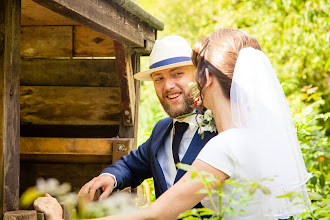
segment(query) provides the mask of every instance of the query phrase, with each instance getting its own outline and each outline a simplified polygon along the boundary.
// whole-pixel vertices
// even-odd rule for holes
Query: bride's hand
[[[62,220],[63,212],[63,211],[60,205],[55,198],[48,194],[46,194],[45,197],[41,197],[37,198],[34,202],[34,207],[36,211],[43,212],[45,215],[47,220]]]

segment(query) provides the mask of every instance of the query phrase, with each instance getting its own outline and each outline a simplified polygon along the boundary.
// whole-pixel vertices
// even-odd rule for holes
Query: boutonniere
[[[193,123],[188,124],[191,128],[194,127],[198,127],[198,132],[201,136],[202,140],[204,137],[204,132],[206,131],[213,132],[217,132],[216,127],[216,125],[211,110],[207,109],[206,111],[200,111],[196,109],[202,109],[202,102],[199,90],[197,85],[196,82],[191,82],[187,85],[190,86],[192,90],[192,94],[194,99],[194,104],[195,112],[177,117],[178,119],[186,117],[190,115],[196,115],[196,120],[197,124]]]

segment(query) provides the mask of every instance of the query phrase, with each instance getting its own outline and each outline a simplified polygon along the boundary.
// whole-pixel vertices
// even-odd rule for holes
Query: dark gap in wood
[[[28,188],[36,185],[36,180],[39,178],[49,179],[50,178],[56,178],[61,184],[66,182],[70,183],[72,187],[72,191],[78,192],[80,188],[94,177],[99,175],[102,170],[103,170],[104,164],[78,164],[64,163],[60,164],[54,163],[39,163],[21,162],[20,165],[20,195]],[[66,170],[66,172],[62,171]]]
[[[87,138],[106,138],[117,137],[119,130],[119,125],[82,125],[78,126],[72,125],[39,125],[25,124],[21,124],[20,129],[22,137],[64,137]]]

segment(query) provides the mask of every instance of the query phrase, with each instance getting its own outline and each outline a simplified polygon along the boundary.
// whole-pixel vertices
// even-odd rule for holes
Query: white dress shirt
[[[164,144],[159,150],[157,154],[157,158],[163,171],[165,177],[166,183],[168,188],[172,186],[174,182],[177,172],[177,170],[175,166],[172,151],[172,144],[174,132],[174,125],[173,127],[170,132],[170,133],[166,138]],[[179,148],[179,157],[180,161],[181,161],[185,154],[195,134],[197,129],[197,124],[195,119],[196,115],[190,115],[192,116],[188,116],[182,120],[180,120],[180,122],[184,122],[189,124],[192,125],[196,125],[196,126],[189,126],[188,128],[183,135]],[[173,119],[173,124],[177,121],[179,121],[177,119]]]

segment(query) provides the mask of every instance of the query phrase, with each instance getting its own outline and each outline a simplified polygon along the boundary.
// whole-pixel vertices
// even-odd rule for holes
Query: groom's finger
[[[80,190],[78,194],[78,195],[85,194],[89,192],[90,188],[94,183],[95,182],[95,178],[93,178],[93,179],[84,185]]]
[[[113,189],[112,187],[106,187],[106,188],[103,192],[99,197],[100,202],[102,199],[103,201],[103,199],[108,197],[111,193]]]

